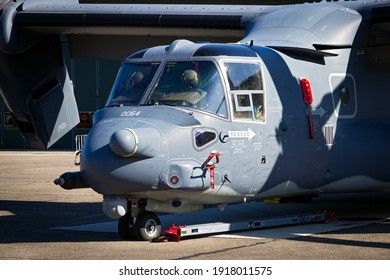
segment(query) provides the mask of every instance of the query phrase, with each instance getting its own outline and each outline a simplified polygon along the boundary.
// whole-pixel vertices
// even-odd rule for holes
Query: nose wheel
[[[120,218],[118,224],[118,232],[121,237],[125,240],[130,240],[135,239],[146,241],[150,241],[160,236],[161,234],[161,224],[160,220],[157,215],[151,212],[146,211],[138,214],[133,224],[133,218],[130,212],[127,212],[126,215]]]
[[[160,236],[161,232],[161,224],[160,220],[157,215],[151,212],[143,212],[138,215],[138,216],[134,225],[135,232],[135,236],[140,240],[150,241]]]
[[[133,217],[131,216],[131,212],[127,212],[126,214],[119,219],[118,224],[118,232],[122,239],[125,240],[132,240],[136,239],[134,227]]]

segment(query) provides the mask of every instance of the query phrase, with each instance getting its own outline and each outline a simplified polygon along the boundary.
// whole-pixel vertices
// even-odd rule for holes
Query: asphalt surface
[[[291,233],[304,229],[309,229],[310,225],[305,226],[218,235],[213,235],[194,238],[187,238],[178,242],[156,242],[122,241],[117,233],[112,230],[81,230],[76,227],[87,225],[107,224],[112,227],[112,221],[103,215],[101,205],[102,197],[89,189],[66,191],[53,184],[53,180],[64,172],[79,170],[74,164],[74,154],[70,152],[58,152],[0,151],[0,260],[93,260],[97,259],[108,260],[195,260],[215,259],[220,260],[244,259],[252,260],[390,260],[390,193],[375,194],[330,196],[319,198],[308,204],[270,205],[257,204],[255,209],[261,209],[263,215],[269,215],[280,210],[282,214],[316,210],[334,210],[336,215],[326,228],[322,225],[312,233],[295,235],[291,238],[279,237],[278,231],[287,230]],[[188,221],[192,218],[212,217],[216,221],[224,219],[232,213],[245,217],[254,214],[251,207],[236,205],[229,211],[220,212],[224,215],[219,218],[218,211],[193,213],[189,215],[169,216],[171,220]]]

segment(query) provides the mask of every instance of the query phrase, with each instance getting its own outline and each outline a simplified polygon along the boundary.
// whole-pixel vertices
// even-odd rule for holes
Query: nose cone
[[[138,138],[136,134],[133,130],[129,129],[121,129],[112,134],[109,143],[111,150],[116,154],[123,157],[129,157],[135,154],[137,151],[139,143],[138,142]]]

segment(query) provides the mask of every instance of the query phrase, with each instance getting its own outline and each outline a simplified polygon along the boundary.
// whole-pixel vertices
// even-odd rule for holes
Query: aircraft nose
[[[121,129],[113,133],[110,138],[109,143],[110,148],[113,153],[119,156],[124,157],[138,157],[149,158],[157,156],[159,151],[159,144],[161,141],[161,136],[159,132],[155,129],[151,127],[137,127],[133,129],[125,128]]]
[[[116,154],[123,157],[129,157],[133,155],[137,152],[138,146],[139,144],[137,135],[133,130],[129,129],[121,129],[112,134],[109,143],[111,150]]]

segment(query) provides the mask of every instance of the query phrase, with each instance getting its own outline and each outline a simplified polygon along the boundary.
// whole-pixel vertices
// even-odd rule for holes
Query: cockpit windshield
[[[121,67],[107,103],[107,106],[120,106],[139,105],[143,95],[149,86],[158,68],[159,63],[124,63]]]
[[[171,61],[166,63],[155,84],[151,85],[160,63],[124,63],[120,70],[112,90],[106,106],[127,106],[150,105],[163,105],[187,107],[207,111],[227,118],[227,109],[224,91],[220,75],[213,61]],[[149,88],[151,92],[143,103],[143,97]]]
[[[178,62],[167,62],[158,81],[154,86],[146,104],[179,106],[193,108],[203,110],[214,113],[218,115],[226,117],[227,113],[225,97],[221,79],[216,67],[212,61],[182,61]]]

